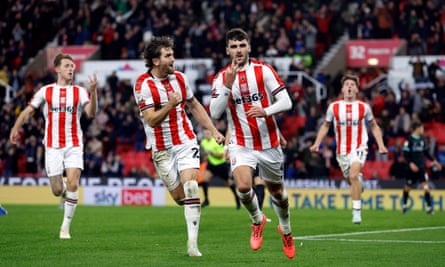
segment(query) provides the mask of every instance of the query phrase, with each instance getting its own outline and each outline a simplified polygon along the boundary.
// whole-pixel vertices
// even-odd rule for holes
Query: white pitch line
[[[363,242],[370,243],[368,242],[385,243],[409,243],[428,244],[445,244],[445,241],[426,241],[418,240],[420,241],[412,240],[372,240],[354,239],[350,239],[338,238],[340,239],[334,238],[321,238],[317,239],[305,239],[307,240],[326,241],[335,241],[354,242]]]
[[[384,230],[356,232],[345,233],[333,234],[318,235],[298,236],[294,237],[295,240],[309,240],[322,239],[326,239],[335,237],[350,236],[360,235],[375,234],[389,233],[406,232],[418,231],[431,230],[436,230],[445,229],[445,226],[435,226],[433,227],[409,228],[400,229]],[[340,239],[335,239],[338,240]]]

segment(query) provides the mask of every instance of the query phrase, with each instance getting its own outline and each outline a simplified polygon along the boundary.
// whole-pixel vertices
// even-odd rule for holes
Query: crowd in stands
[[[312,86],[287,76],[288,90],[294,101],[294,108],[278,118],[288,142],[286,152],[286,178],[340,178],[335,159],[333,132],[328,135],[319,154],[310,153],[309,149],[321,119],[321,115],[331,101],[337,98],[340,90],[339,80],[343,72],[333,78],[320,73],[313,74],[314,66],[336,39],[346,32],[351,39],[403,38],[407,40],[407,55],[420,56],[413,63],[413,77],[420,82],[428,81],[434,86],[410,88],[401,84],[401,98],[397,100],[390,87],[361,92],[361,98],[370,104],[384,132],[385,141],[391,151],[389,155],[379,155],[375,150],[375,142],[371,138],[369,146],[369,173],[364,174],[366,178],[400,178],[404,175],[391,171],[391,164],[403,164],[402,142],[410,132],[409,125],[412,119],[419,118],[425,123],[428,142],[432,152],[445,166],[445,140],[439,139],[434,129],[445,129],[445,72],[441,61],[425,65],[421,56],[444,54],[445,3],[441,0],[429,0],[371,1],[367,0],[301,1],[271,0],[225,1],[171,1],[103,0],[61,1],[9,0],[0,2],[0,80],[14,88],[16,97],[6,104],[1,90],[0,129],[0,175],[44,175],[44,154],[41,142],[44,122],[39,110],[25,126],[21,146],[11,146],[8,142],[8,135],[18,113],[26,106],[34,91],[42,85],[54,81],[54,76],[47,70],[37,73],[24,73],[25,66],[39,51],[49,44],[59,46],[92,44],[99,45],[102,59],[139,59],[145,43],[151,36],[168,35],[175,39],[175,58],[212,58],[214,63],[213,74],[223,66],[225,54],[224,33],[231,27],[242,27],[248,31],[252,40],[252,57],[291,57],[302,60],[290,65],[290,70],[306,72],[328,87],[328,98],[318,103]],[[98,91],[99,112],[94,120],[82,120],[85,131],[85,169],[83,176],[156,176],[151,161],[150,152],[144,149],[145,136],[139,118],[139,111],[133,100],[132,81],[120,79],[112,72]],[[385,69],[364,68],[345,70],[360,76],[362,89]],[[216,121],[218,128],[224,132],[225,121]],[[128,166],[129,158],[145,159]],[[373,162],[384,163],[380,168],[372,168]],[[445,177],[444,173],[433,173],[436,177]],[[383,169],[388,171],[382,174],[375,170]]]

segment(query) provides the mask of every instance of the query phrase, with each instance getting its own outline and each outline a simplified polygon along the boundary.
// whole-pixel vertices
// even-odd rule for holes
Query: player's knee
[[[237,190],[241,193],[248,193],[251,189],[252,188],[246,185],[238,185],[238,186]]]
[[[53,195],[57,197],[61,196],[63,192],[63,188],[51,188]]]
[[[272,195],[275,199],[279,200],[283,200],[287,198],[287,194],[284,190],[280,189],[278,189],[270,191],[271,197]]]
[[[78,185],[79,184],[75,183],[70,182],[72,183],[67,183],[67,190],[72,192],[77,191],[78,191]]]
[[[176,205],[183,206],[184,204],[184,199],[175,199],[175,202],[178,204]]]
[[[73,191],[78,191],[78,184],[76,183],[74,184],[72,184],[70,188],[70,191],[75,192]]]

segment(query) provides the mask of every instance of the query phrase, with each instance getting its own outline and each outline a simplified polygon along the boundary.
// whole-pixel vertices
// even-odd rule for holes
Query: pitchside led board
[[[90,177],[88,178],[81,178],[80,195],[79,203],[83,205],[110,206],[172,206],[176,205],[162,183],[161,179],[128,177],[120,178],[110,178]],[[289,197],[290,207],[294,209],[351,209],[351,202],[349,185],[343,180],[292,179],[294,180],[286,180],[285,184]],[[36,178],[32,177],[0,177],[0,204],[59,204],[59,198],[52,196],[49,186],[49,179],[45,177]],[[362,196],[363,209],[400,211],[403,181],[394,181],[364,180],[364,186],[365,190]],[[235,205],[232,194],[225,186],[212,186],[210,189],[212,206],[224,206],[229,207]],[[438,212],[444,210],[445,188],[445,181],[435,181],[431,183],[434,208]],[[417,189],[411,191],[408,205],[410,209],[419,210],[425,210],[425,203],[423,199],[423,190]],[[270,206],[270,202],[266,202],[264,206]]]

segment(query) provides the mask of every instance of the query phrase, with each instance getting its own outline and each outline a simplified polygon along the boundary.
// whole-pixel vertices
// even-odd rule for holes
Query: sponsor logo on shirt
[[[249,95],[245,95],[238,98],[235,98],[231,100],[232,104],[242,104],[254,102],[261,101],[264,97],[262,93],[256,93]]]
[[[51,107],[51,112],[60,112],[75,113],[75,109],[74,106],[61,106],[59,107]]]

